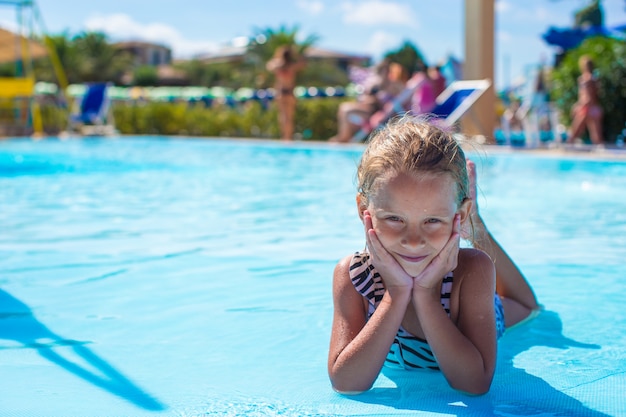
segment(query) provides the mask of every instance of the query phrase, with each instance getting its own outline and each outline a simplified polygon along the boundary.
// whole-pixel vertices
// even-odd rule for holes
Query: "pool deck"
[[[614,145],[586,145],[552,144],[536,147],[527,147],[502,145],[480,144],[476,145],[472,144],[464,148],[469,151],[476,151],[490,153],[525,153],[545,157],[553,157],[557,158],[572,157],[584,159],[603,160],[611,160],[626,161],[626,147],[618,147]]]
[[[614,144],[600,145],[574,144],[557,144],[553,142],[546,142],[534,147],[484,143],[484,137],[478,137],[465,139],[463,149],[469,152],[488,153],[525,153],[545,157],[553,157],[557,158],[570,157],[585,159],[626,161],[626,146],[619,147]],[[276,139],[241,137],[212,137],[209,139],[233,140],[253,142],[288,143],[293,143],[294,145],[303,144],[314,146],[335,146],[345,148],[363,148],[366,143],[359,142],[335,143],[322,140],[297,140],[289,142],[281,141]],[[189,139],[203,139],[203,137],[172,136],[172,138]],[[15,139],[18,137],[6,137],[0,136],[0,141],[8,139]],[[124,138],[125,135],[113,135],[114,138]],[[47,138],[37,137],[31,139],[40,140]]]

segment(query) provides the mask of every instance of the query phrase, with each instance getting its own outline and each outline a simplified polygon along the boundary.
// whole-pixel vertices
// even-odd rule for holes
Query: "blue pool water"
[[[345,416],[402,415],[437,416],[626,416],[626,267],[626,162],[488,151],[472,154],[479,167],[480,208],[493,232],[520,265],[546,309],[536,320],[508,332],[499,343],[499,362],[491,391],[483,397],[467,397],[450,389],[439,373],[384,371],[370,392],[350,398],[332,392],[325,370],[332,311],[330,274],[338,258],[363,247],[362,231],[354,206],[354,172],[362,148],[269,142],[125,137],[120,139],[50,140],[0,140],[0,376],[0,415],[21,416]]]

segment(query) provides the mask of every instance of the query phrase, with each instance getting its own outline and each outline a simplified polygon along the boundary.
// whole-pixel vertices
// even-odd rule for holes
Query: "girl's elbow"
[[[340,381],[335,378],[331,378],[331,383],[333,390],[340,394],[345,395],[357,395],[367,391],[371,389],[373,383],[361,383],[353,381]]]
[[[451,384],[452,388],[463,393],[467,395],[478,396],[483,395],[489,392],[492,382],[492,378],[484,381],[474,381],[470,384]]]
[[[346,390],[340,389],[335,386],[333,386],[333,390],[339,394],[349,396],[357,395],[362,394],[362,393],[368,391],[366,390]]]

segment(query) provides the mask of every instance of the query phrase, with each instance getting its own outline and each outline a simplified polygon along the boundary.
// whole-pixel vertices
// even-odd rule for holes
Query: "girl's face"
[[[471,203],[467,202],[459,206],[456,201],[457,187],[451,175],[423,173],[418,176],[401,173],[384,180],[370,198],[368,207],[359,203],[359,211],[362,219],[364,210],[368,210],[372,217],[373,227],[381,243],[410,276],[417,276],[443,248],[452,235],[455,216],[459,212],[462,223],[468,216]]]

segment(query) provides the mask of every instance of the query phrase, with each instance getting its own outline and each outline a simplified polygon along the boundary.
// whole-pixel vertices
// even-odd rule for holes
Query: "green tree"
[[[309,60],[301,73],[299,77],[303,84],[310,87],[346,86],[350,81],[347,72],[331,62],[321,60],[317,61]]]
[[[309,35],[303,41],[299,41],[299,28],[297,25],[291,28],[282,25],[277,30],[270,28],[260,29],[256,29],[247,48],[246,55],[246,61],[250,63],[256,74],[255,80],[258,87],[266,87],[270,85],[272,76],[266,69],[266,64],[272,57],[274,53],[279,47],[288,45],[293,47],[299,55],[304,56],[306,50],[315,44],[318,39],[318,35]]]
[[[297,25],[291,28],[282,25],[277,30],[270,28],[260,29],[256,29],[250,42],[247,49],[247,55],[250,60],[260,63],[264,65],[273,55],[275,50],[281,46],[288,45],[293,46],[298,53],[303,55],[309,47],[313,46],[319,39],[317,35],[310,35],[302,41],[298,41],[299,29]]]
[[[158,81],[158,75],[157,68],[153,66],[145,65],[136,67],[133,74],[133,84],[137,86],[153,86],[157,85]]]
[[[16,75],[16,65],[13,63],[0,63],[0,77],[15,77]]]
[[[575,13],[575,18],[574,27],[582,27],[587,25],[594,26],[603,26],[604,22],[603,10],[601,6],[601,0],[592,0],[590,4],[582,8]]]
[[[70,37],[67,32],[49,36],[50,44],[54,49],[60,61],[66,76],[70,83],[76,83],[81,81],[76,69],[79,65],[80,56],[77,54]],[[36,78],[41,81],[58,83],[50,57],[46,57],[37,60],[34,64]]]
[[[121,54],[109,43],[105,34],[97,32],[83,32],[72,37],[66,32],[58,35],[49,36],[52,46],[55,50],[67,77],[69,83],[97,82],[108,81],[119,83],[123,74],[128,71],[132,71],[133,65],[132,57],[125,53]],[[46,58],[42,58],[35,63],[36,78],[43,81],[57,82],[50,60]]]
[[[96,32],[84,32],[74,37],[72,41],[74,52],[78,55],[77,75],[82,82],[95,82],[110,81],[119,82],[123,74],[131,69],[133,65],[131,57],[125,54],[119,54],[116,50],[108,41],[107,37],[104,33]]]
[[[571,125],[571,116],[570,111],[577,98],[577,78],[580,74],[577,62],[582,55],[588,55],[593,60],[600,87],[599,98],[604,111],[603,124],[604,139],[613,143],[626,124],[626,41],[605,37],[594,37],[587,39],[578,47],[568,52],[558,67],[552,71],[552,88],[551,95],[559,110],[566,125]]]
[[[426,61],[421,53],[413,43],[409,41],[404,41],[400,48],[388,52],[383,56],[393,62],[401,64],[406,70],[410,74],[417,70],[424,69],[427,67]]]

